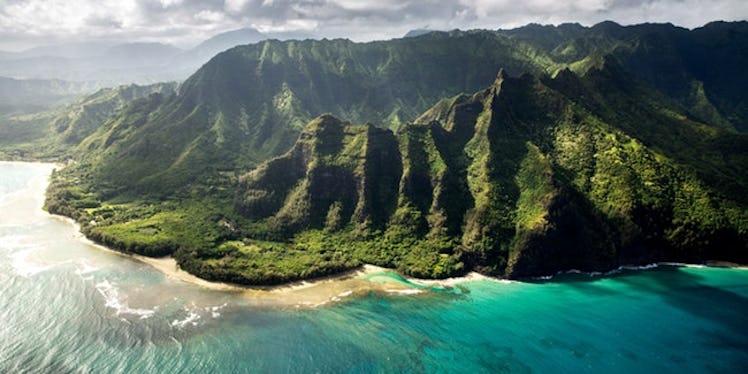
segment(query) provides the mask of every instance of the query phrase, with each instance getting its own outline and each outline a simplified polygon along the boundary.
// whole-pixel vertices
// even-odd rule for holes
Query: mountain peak
[[[336,117],[331,114],[327,113],[319,116],[313,119],[304,127],[303,134],[310,136],[321,133],[326,131],[342,129],[345,123]]]
[[[437,31],[427,28],[420,28],[418,29],[413,29],[408,31],[403,37],[404,38],[409,38],[416,37],[428,34],[432,32]]]
[[[493,84],[495,86],[500,87],[501,85],[509,76],[506,72],[503,67],[501,68],[500,68],[497,74]]]

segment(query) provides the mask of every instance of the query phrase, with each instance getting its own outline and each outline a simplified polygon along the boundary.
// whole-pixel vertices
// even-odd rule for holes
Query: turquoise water
[[[275,309],[254,305],[251,300],[171,280],[147,265],[88,246],[78,238],[73,225],[42,213],[40,196],[50,165],[0,163],[0,372],[300,372],[464,372],[468,373],[539,372],[739,372],[748,368],[748,270],[661,266],[650,270],[626,271],[603,278],[573,273],[545,281],[525,283],[484,280],[465,283],[449,292],[410,295],[370,294],[312,310]]]

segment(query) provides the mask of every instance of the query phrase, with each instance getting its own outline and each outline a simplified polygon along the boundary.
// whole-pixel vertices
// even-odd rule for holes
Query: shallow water
[[[82,241],[71,224],[41,212],[42,194],[51,165],[0,163],[0,372],[275,372],[524,372],[739,372],[748,367],[748,271],[739,269],[675,267],[668,266],[601,277],[570,273],[547,281],[527,283],[482,280],[462,284],[447,292],[430,292],[414,295],[372,293],[313,310],[276,309],[252,305],[252,301],[232,293],[207,290],[168,278],[144,263],[94,248]]]

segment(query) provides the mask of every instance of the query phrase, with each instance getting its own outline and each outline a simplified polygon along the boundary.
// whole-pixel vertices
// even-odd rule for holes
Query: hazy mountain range
[[[85,81],[100,87],[113,86],[121,84],[147,84],[163,81],[179,81],[185,79],[203,64],[218,53],[236,45],[249,44],[268,39],[303,39],[312,35],[284,33],[263,33],[251,28],[245,28],[218,34],[189,49],[182,49],[168,44],[139,42],[135,43],[115,44],[100,42],[74,43],[36,47],[20,52],[0,52],[0,76],[19,79],[51,79],[71,81]]]
[[[218,34],[189,49],[182,49],[164,43],[134,43],[116,44],[100,42],[71,43],[37,47],[19,52],[0,52],[0,115],[32,112],[71,102],[82,95],[92,93],[102,88],[133,84],[149,84],[168,81],[182,81],[219,52],[238,45],[255,43],[269,38],[284,39],[304,39],[312,35],[297,33],[262,33],[250,27]]]

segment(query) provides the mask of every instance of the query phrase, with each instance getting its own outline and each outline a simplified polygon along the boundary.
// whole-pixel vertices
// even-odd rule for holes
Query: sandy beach
[[[302,308],[316,307],[340,301],[344,298],[374,292],[404,295],[412,295],[428,293],[428,288],[446,288],[453,287],[461,283],[489,278],[477,273],[471,273],[463,277],[458,277],[441,280],[424,280],[407,277],[402,277],[402,282],[393,270],[367,264],[355,270],[340,274],[309,280],[296,282],[275,286],[248,286],[208,281],[193,275],[179,268],[176,260],[170,257],[152,258],[133,254],[131,257],[148,264],[171,278],[213,290],[239,293],[254,304],[260,305]]]
[[[430,288],[451,288],[461,283],[491,278],[472,272],[463,277],[457,277],[438,280],[419,279],[397,275],[394,270],[367,264],[352,271],[320,278],[274,286],[250,286],[210,281],[200,278],[181,269],[173,257],[156,258],[117,251],[96,243],[87,238],[81,233],[79,224],[70,218],[57,215],[51,215],[56,219],[62,220],[74,226],[76,238],[96,249],[135,260],[147,264],[172,279],[219,292],[230,292],[239,294],[253,305],[275,307],[304,308],[312,308],[339,301],[347,297],[375,292],[404,295],[414,295],[428,293]]]
[[[117,251],[96,243],[85,237],[80,231],[80,225],[69,217],[49,214],[42,209],[48,182],[46,178],[32,181],[31,195],[37,207],[31,214],[43,214],[72,225],[76,239],[95,249],[135,260],[147,264],[172,279],[219,292],[229,292],[241,294],[250,304],[298,308],[315,307],[338,301],[347,297],[375,292],[405,295],[411,295],[427,293],[429,288],[452,287],[460,283],[488,278],[476,273],[471,273],[466,276],[439,280],[424,280],[400,276],[392,270],[372,265],[364,265],[357,269],[348,272],[310,280],[296,282],[275,286],[249,286],[208,281],[180,269],[175,259],[170,257],[156,258]],[[49,164],[51,169],[65,167],[60,164]]]

